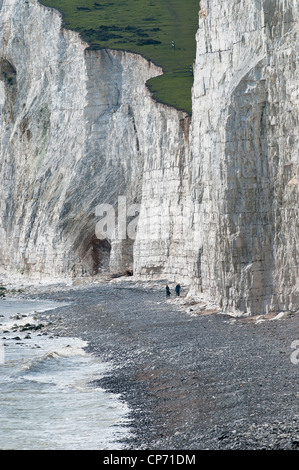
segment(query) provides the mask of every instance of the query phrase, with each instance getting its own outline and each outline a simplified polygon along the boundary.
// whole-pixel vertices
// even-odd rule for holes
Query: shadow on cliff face
[[[16,70],[14,66],[7,60],[6,59],[2,59],[1,61],[0,59],[0,77],[7,85],[11,86],[16,84]]]
[[[262,60],[252,64],[250,71],[243,76],[231,97],[226,128],[227,141],[225,149],[226,155],[226,166],[227,194],[223,213],[227,214],[223,221],[223,238],[229,234],[230,243],[226,245],[227,258],[231,264],[231,272],[238,273],[232,278],[226,277],[227,291],[225,295],[230,308],[232,304],[236,308],[241,311],[253,313],[265,312],[266,305],[270,303],[273,287],[272,270],[274,265],[273,256],[273,191],[270,177],[267,129],[267,120],[268,94],[263,73],[266,62]],[[238,216],[238,225],[234,222]],[[230,292],[234,292],[232,300]]]
[[[12,63],[5,59],[0,59],[0,79],[3,83],[5,87],[5,95],[6,95],[4,108],[2,112],[7,112],[12,119],[13,115],[13,107],[16,99],[17,89],[17,72],[15,68]]]

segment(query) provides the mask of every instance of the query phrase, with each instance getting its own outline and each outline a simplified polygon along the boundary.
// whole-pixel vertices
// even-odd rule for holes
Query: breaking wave
[[[5,359],[0,366],[0,405],[1,409],[0,422],[0,449],[30,450],[57,449],[75,450],[88,449],[120,449],[122,439],[129,434],[127,405],[121,401],[117,395],[110,394],[98,387],[92,386],[110,371],[110,365],[102,362],[86,352],[87,343],[78,338],[50,337],[32,329],[28,338],[28,331],[17,331],[5,329],[12,320],[12,309],[9,307],[9,314],[3,316],[2,331],[6,331],[4,340]],[[22,314],[20,302],[16,307],[16,311]],[[32,316],[32,312],[25,309],[27,314]]]

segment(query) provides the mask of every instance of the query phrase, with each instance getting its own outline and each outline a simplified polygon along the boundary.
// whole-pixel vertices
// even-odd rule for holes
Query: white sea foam
[[[46,335],[30,330],[30,334],[17,328],[23,324],[37,322],[36,312],[54,307],[49,303],[30,303],[10,300],[1,302],[1,313],[2,333],[3,359],[0,363],[0,449],[97,449],[118,449],[122,447],[118,440],[128,436],[127,418],[129,410],[126,404],[121,401],[117,395],[111,394],[94,385],[111,369],[111,365],[102,362],[86,352],[87,343],[79,338],[62,337]]]

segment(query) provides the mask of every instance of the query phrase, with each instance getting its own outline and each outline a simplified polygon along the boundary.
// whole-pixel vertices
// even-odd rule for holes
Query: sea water
[[[129,435],[128,416],[129,410],[126,404],[116,395],[108,393],[93,384],[107,372],[110,366],[101,362],[95,357],[85,352],[86,343],[77,338],[61,337],[42,334],[42,330],[32,331],[20,326],[37,324],[36,313],[57,307],[57,302],[38,301],[0,300],[0,449],[27,450],[85,450],[122,449],[121,441]]]

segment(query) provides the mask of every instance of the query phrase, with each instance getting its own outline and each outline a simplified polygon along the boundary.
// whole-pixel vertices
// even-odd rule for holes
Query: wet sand
[[[96,383],[110,392],[119,393],[131,410],[131,436],[125,444],[128,450],[220,450],[299,449],[299,365],[291,361],[292,342],[299,339],[299,315],[285,315],[280,318],[233,318],[208,307],[198,312],[195,306],[180,305],[179,300],[165,299],[164,284],[156,285],[120,281],[118,282],[102,282],[69,287],[64,286],[29,288],[24,290],[23,297],[69,302],[70,304],[38,316],[51,323],[43,333],[76,336],[88,342],[88,350],[104,361],[111,361],[115,366],[112,372]]]

